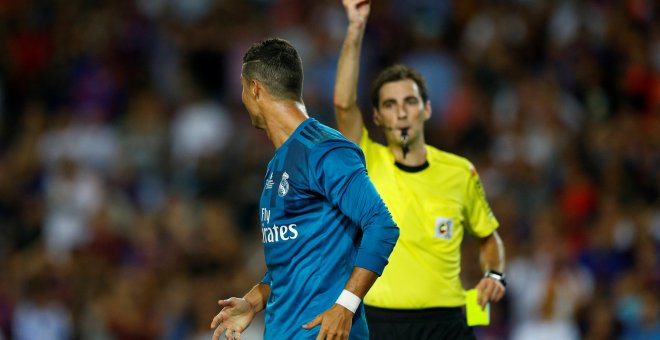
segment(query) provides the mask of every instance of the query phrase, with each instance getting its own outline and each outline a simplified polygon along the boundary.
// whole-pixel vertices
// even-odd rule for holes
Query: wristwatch
[[[484,277],[489,277],[498,280],[506,289],[507,283],[504,274],[500,272],[492,270],[489,270],[489,271],[485,273]]]

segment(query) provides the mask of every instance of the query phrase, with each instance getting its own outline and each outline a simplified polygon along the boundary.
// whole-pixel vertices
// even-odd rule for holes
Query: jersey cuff
[[[271,272],[267,271],[264,276],[260,282],[261,283],[265,284],[270,286],[271,284],[272,279],[271,278],[270,273]]]
[[[387,265],[388,261],[386,257],[365,253],[363,251],[359,251],[355,261],[355,266],[363,268],[371,271],[375,273],[380,276],[385,266]]]

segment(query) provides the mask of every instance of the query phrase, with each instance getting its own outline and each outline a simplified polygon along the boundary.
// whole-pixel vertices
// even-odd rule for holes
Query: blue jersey
[[[276,151],[268,166],[260,203],[260,215],[265,257],[268,270],[262,282],[269,285],[271,290],[265,312],[265,339],[315,339],[321,326],[306,331],[301,326],[334,305],[355,266],[370,270],[380,275],[394,246],[399,232],[390,214],[367,175],[362,151],[338,132],[310,118],[303,122],[289,138]],[[354,315],[350,339],[368,339],[368,331],[362,304]]]

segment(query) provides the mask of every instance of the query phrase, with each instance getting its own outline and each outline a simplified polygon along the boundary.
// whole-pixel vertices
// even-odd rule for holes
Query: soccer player
[[[364,299],[371,339],[471,339],[475,336],[466,323],[462,308],[465,304],[465,296],[460,277],[460,249],[465,230],[480,240],[481,265],[485,275],[476,286],[479,304],[484,307],[488,301],[499,301],[505,293],[504,266],[504,248],[496,231],[498,224],[490,209],[476,171],[468,160],[425,144],[424,125],[432,113],[424,80],[417,72],[403,65],[394,65],[383,70],[374,81],[371,97],[374,123],[383,130],[388,146],[379,145],[370,139],[356,101],[361,45],[370,8],[369,2],[361,0],[343,0],[349,22],[339,61],[334,98],[338,130],[363,150],[369,175],[400,228],[400,237],[390,257],[390,263]]]
[[[265,339],[368,339],[368,330],[361,300],[386,265],[399,233],[387,209],[367,175],[363,155],[359,148],[336,131],[309,117],[302,99],[303,70],[301,60],[296,50],[286,40],[270,39],[253,45],[244,56],[241,80],[243,88],[242,99],[254,127],[265,130],[277,151],[267,167],[260,204],[261,227],[267,271],[262,281],[256,285],[242,298],[234,297],[217,302],[223,307],[210,326],[215,329],[213,339],[218,339],[223,331],[228,339],[240,339],[240,333],[249,325],[255,314],[265,309]]]

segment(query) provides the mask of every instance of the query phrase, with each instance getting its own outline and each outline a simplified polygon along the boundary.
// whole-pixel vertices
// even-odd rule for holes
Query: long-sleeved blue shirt
[[[320,329],[317,325],[313,330],[306,330],[301,327],[332,306],[342,291],[354,267],[360,267],[381,274],[397,239],[399,231],[390,214],[367,175],[362,151],[338,132],[310,118],[301,124],[291,136],[278,148],[268,166],[260,203],[260,215],[265,257],[268,270],[262,282],[270,286],[271,291],[266,308],[265,339],[315,339]],[[368,333],[363,305],[354,314],[350,339],[368,339]]]

